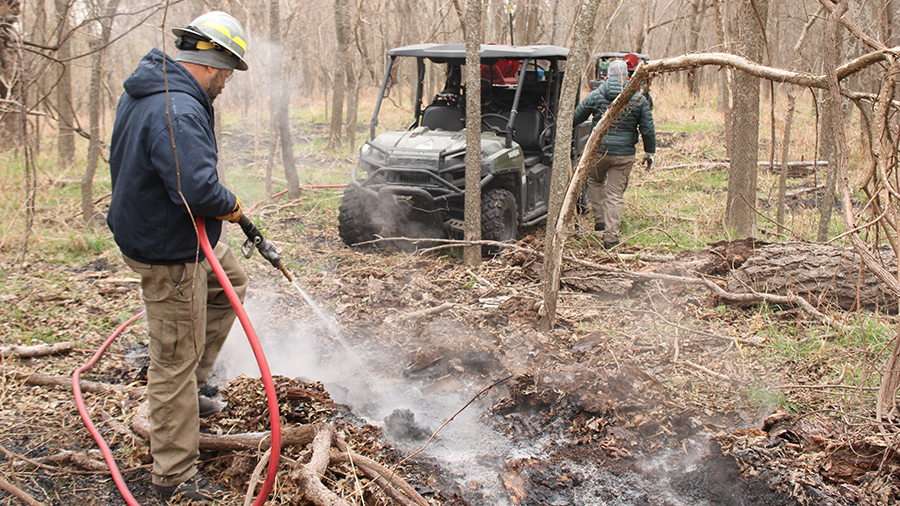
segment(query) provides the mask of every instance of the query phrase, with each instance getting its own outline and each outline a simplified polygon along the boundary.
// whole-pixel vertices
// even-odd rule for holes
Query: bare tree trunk
[[[757,233],[756,218],[756,197],[757,175],[760,84],[759,79],[739,71],[734,78],[734,87],[731,137],[733,149],[729,149],[731,161],[729,170],[726,212],[726,224],[739,237],[755,237]],[[768,0],[741,0],[737,26],[737,53],[755,62],[761,62],[763,53],[763,37],[768,7]]]
[[[464,217],[464,238],[468,241],[476,241],[481,239],[481,134],[479,126],[481,122],[481,97],[480,48],[482,37],[482,0],[467,0],[465,18],[466,32],[466,71],[465,75],[466,97],[466,126],[465,182]],[[480,264],[482,256],[480,245],[472,245],[464,247],[464,265],[473,266]]]
[[[785,215],[786,181],[787,177],[791,137],[791,130],[795,105],[795,97],[791,88],[787,90],[788,104],[786,113],[782,144],[782,159],[781,168],[779,176],[779,186],[777,212],[777,233],[780,235],[784,234],[785,229],[784,225]]]
[[[700,32],[702,28],[707,6],[707,0],[693,0],[691,3],[691,9],[692,13],[690,27],[688,52],[699,52],[699,48]],[[699,97],[700,93],[701,71],[702,67],[697,67],[689,70],[687,78],[687,82],[689,93],[695,97]]]
[[[0,131],[0,141],[7,145],[15,144],[21,146],[17,133],[20,126],[20,120],[19,115],[21,106],[18,102],[17,91],[17,82],[22,78],[17,64],[19,60],[16,53],[16,49],[19,43],[19,37],[14,28],[18,22],[21,9],[21,4],[19,0],[4,0],[0,9],[0,17],[4,22],[0,27],[0,79],[0,99],[4,100],[0,105],[0,123],[3,127]]]
[[[826,180],[819,211],[819,220],[816,241],[821,242],[827,241],[835,200],[837,161],[835,132],[833,126],[835,117],[842,125],[843,116],[840,110],[842,106],[841,96],[834,97],[825,90],[822,105],[821,149],[822,157],[828,161],[826,169]],[[841,46],[843,45],[839,35],[840,29],[839,23],[835,28],[838,32],[831,41],[831,35],[827,33],[824,41],[825,47],[823,52],[826,62],[828,66],[829,52],[834,53],[831,57],[832,64],[836,67]]]
[[[334,9],[334,18],[337,46],[334,59],[335,63],[333,89],[332,116],[330,125],[328,149],[340,149],[342,144],[343,110],[347,84],[350,34],[347,18],[348,0],[335,0]]]
[[[103,109],[101,93],[102,77],[102,62],[105,51],[104,47],[108,44],[110,38],[112,23],[120,0],[109,0],[100,20],[101,28],[101,37],[92,44],[95,51],[92,57],[91,79],[89,88],[90,114],[90,135],[88,155],[86,169],[81,181],[82,209],[82,217],[89,226],[93,226],[95,218],[94,212],[92,187],[99,160],[101,143],[100,134],[100,121]]]
[[[555,325],[556,309],[560,279],[562,252],[572,211],[571,206],[567,209],[563,207],[563,199],[568,197],[566,189],[576,185],[580,189],[583,185],[586,173],[582,175],[581,182],[569,182],[571,167],[572,124],[580,77],[588,58],[589,42],[600,0],[587,0],[582,3],[575,29],[575,40],[568,59],[559,102],[553,165],[545,243],[548,254],[544,263],[542,275],[542,289],[544,296],[544,303],[541,314],[541,330],[548,331]],[[584,164],[584,159],[595,159],[596,143],[591,153],[590,140],[583,154],[579,167]]]
[[[56,0],[55,4],[59,21],[57,36],[58,51],[57,58],[63,62],[59,67],[60,76],[57,85],[58,140],[58,162],[61,167],[67,167],[74,164],[75,156],[74,123],[75,125],[74,112],[72,104],[72,74],[69,67],[72,54],[71,43],[68,39],[71,35],[68,20],[69,5],[66,0]]]
[[[359,84],[359,72],[356,65],[351,62],[347,76],[348,91],[347,102],[347,139],[351,150],[356,150],[356,139],[358,124]]]
[[[732,138],[733,79],[734,71],[728,67],[721,67],[717,73],[718,79],[719,107],[723,115],[725,130],[725,140],[726,150],[730,157],[730,150],[733,145]],[[716,21],[716,33],[718,43],[722,52],[731,52],[731,46],[727,37],[726,22],[725,12],[727,7],[724,3],[724,0],[712,0],[713,2]]]
[[[270,114],[274,113],[274,124],[277,128],[282,150],[282,160],[290,198],[295,199],[300,198],[299,180],[294,160],[293,149],[288,113],[290,97],[289,87],[282,86],[284,71],[283,55],[281,48],[280,8],[278,0],[270,0],[270,6],[269,35],[274,45],[271,61],[273,72],[273,83],[270,87]]]

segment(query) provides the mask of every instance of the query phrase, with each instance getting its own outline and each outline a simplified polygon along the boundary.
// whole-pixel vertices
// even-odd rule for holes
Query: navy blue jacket
[[[641,93],[636,93],[616,119],[601,141],[598,152],[613,155],[634,155],[636,151],[635,146],[638,141],[638,130],[642,138],[645,153],[653,154],[656,150],[655,128],[651,109],[647,100]],[[573,124],[577,125],[586,120],[589,116],[593,115],[592,124],[595,128],[601,117],[624,88],[626,83],[614,78],[610,78],[589,94],[575,109]]]
[[[195,78],[179,63],[165,55],[165,69],[168,82],[168,94],[162,68],[164,54],[154,47],[140,62],[137,68],[124,83],[125,90],[118,103],[110,150],[110,166],[113,190],[107,222],[123,255],[139,262],[158,265],[193,263],[199,245],[193,223],[184,204],[185,200],[194,216],[214,217],[227,215],[233,211],[236,203],[235,195],[219,183],[216,171],[217,149],[214,133],[214,111],[208,95]],[[206,218],[206,230],[211,243],[214,247],[220,237],[222,222],[213,218]],[[165,109],[168,100],[171,129]],[[170,131],[174,132],[174,151]],[[206,258],[200,250],[199,259]]]

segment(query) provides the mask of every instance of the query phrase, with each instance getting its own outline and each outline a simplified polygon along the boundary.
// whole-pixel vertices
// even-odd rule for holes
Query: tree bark
[[[482,0],[467,0],[466,13],[466,67],[465,71],[466,101],[466,123],[465,186],[466,190],[464,200],[464,240],[475,241],[481,240],[481,97],[480,48],[482,37]],[[481,247],[473,245],[464,248],[464,265],[475,266],[480,264],[482,256]]]
[[[350,34],[347,19],[348,0],[335,0],[334,9],[334,19],[337,45],[334,62],[335,63],[333,89],[332,114],[329,132],[329,149],[340,149],[342,144],[343,110],[347,84],[347,66]]]
[[[292,136],[290,131],[289,114],[290,91],[288,87],[283,85],[284,75],[284,64],[281,41],[282,37],[280,23],[280,9],[279,0],[270,0],[269,9],[269,36],[273,43],[272,53],[270,57],[272,72],[272,80],[270,84],[270,115],[272,119],[272,124],[278,131],[273,133],[272,143],[277,142],[273,136],[277,135],[280,141],[282,158],[289,197],[293,199],[300,199],[299,179],[294,160]],[[267,192],[271,187],[270,169],[267,174]],[[270,165],[272,162],[273,150],[270,146]]]
[[[75,117],[72,102],[72,75],[68,61],[72,55],[71,43],[69,39],[71,35],[68,22],[69,6],[67,0],[55,0],[55,4],[59,23],[57,34],[57,58],[65,63],[59,64],[59,76],[57,86],[58,141],[58,162],[60,167],[68,167],[75,163],[75,148],[74,131]]]
[[[691,18],[688,49],[689,52],[699,52],[699,46],[700,34],[705,16],[707,5],[707,0],[691,0]],[[700,92],[701,72],[701,68],[693,68],[688,71],[687,82],[689,93],[695,97],[699,98]]]
[[[805,298],[814,306],[825,304],[839,307],[848,311],[860,309],[895,312],[898,308],[896,296],[886,289],[875,274],[864,268],[853,249],[833,244],[803,243],[791,242],[769,244],[754,250],[739,267],[730,271],[727,276],[727,289],[734,293],[755,292],[787,295],[792,294]],[[896,271],[897,259],[890,249],[885,247],[876,252],[879,261],[889,270]]]
[[[5,0],[0,8],[0,15],[6,22],[0,26],[0,78],[0,98],[7,100],[0,105],[0,123],[3,127],[0,131],[0,141],[7,145],[20,144],[19,132],[21,123],[19,114],[22,107],[17,96],[18,88],[17,84],[21,76],[19,72],[19,60],[16,49],[19,45],[19,37],[14,28],[18,22],[21,11],[21,2],[17,0]]]
[[[840,124],[843,130],[842,100],[840,95],[834,95],[825,91],[822,109],[822,123],[821,134],[822,157],[829,162],[826,171],[826,182],[819,210],[819,218],[816,241],[824,243],[827,239],[830,226],[835,199],[836,172],[837,172],[835,124]],[[837,66],[839,48],[843,45],[839,39],[840,25],[835,21],[834,32],[826,29],[823,52],[824,58],[824,66],[833,68]]]
[[[779,173],[779,186],[776,223],[777,221],[777,233],[780,235],[784,234],[785,229],[784,225],[785,213],[786,184],[789,167],[789,160],[791,136],[791,130],[795,106],[795,97],[791,88],[787,90],[788,104],[785,119],[785,123],[782,141],[782,161]]]
[[[589,49],[588,45],[595,18],[600,4],[600,0],[588,0],[581,4],[581,10],[576,27],[576,35],[573,47],[567,60],[566,73],[563,80],[557,115],[556,137],[554,147],[554,155],[545,242],[549,251],[562,250],[562,244],[565,240],[568,226],[568,218],[561,223],[563,217],[560,211],[571,173],[573,120],[575,104],[582,72],[587,60]],[[542,278],[544,301],[541,317],[541,329],[548,332],[555,323],[561,267],[554,262],[557,257],[550,255],[550,260],[544,263]],[[588,146],[581,159],[588,155]]]
[[[731,136],[732,145],[729,150],[731,162],[729,170],[726,210],[726,225],[739,237],[755,237],[757,233],[756,216],[756,200],[760,91],[758,78],[740,71],[734,77],[734,85]],[[763,53],[763,35],[768,9],[767,0],[741,0],[739,10],[736,36],[737,44],[735,48],[740,55],[754,62],[761,62]]]

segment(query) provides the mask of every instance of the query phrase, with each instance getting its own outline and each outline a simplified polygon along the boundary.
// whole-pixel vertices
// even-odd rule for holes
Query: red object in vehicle
[[[622,58],[626,63],[629,71],[633,71],[637,67],[639,59],[637,55],[633,53],[629,53]]]
[[[517,80],[516,75],[519,68],[519,61],[507,60],[503,59],[498,61],[492,65],[486,64],[481,64],[481,78],[488,80],[495,85],[513,85],[517,84]]]

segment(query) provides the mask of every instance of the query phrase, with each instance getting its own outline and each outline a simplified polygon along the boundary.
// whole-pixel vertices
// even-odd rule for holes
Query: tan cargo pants
[[[588,174],[588,191],[595,222],[605,224],[603,235],[603,242],[618,242],[622,216],[624,211],[624,194],[627,188],[635,160],[634,155],[618,155],[600,154],[599,158]]]
[[[207,258],[198,264],[150,265],[125,258],[125,262],[140,275],[144,302],[146,307],[150,339],[150,363],[147,388],[150,410],[151,452],[153,459],[152,482],[160,487],[177,485],[191,478],[196,472],[195,462],[199,455],[199,425],[198,386],[204,382],[230,330],[236,315]],[[213,250],[242,302],[250,281],[228,246],[220,242]]]

